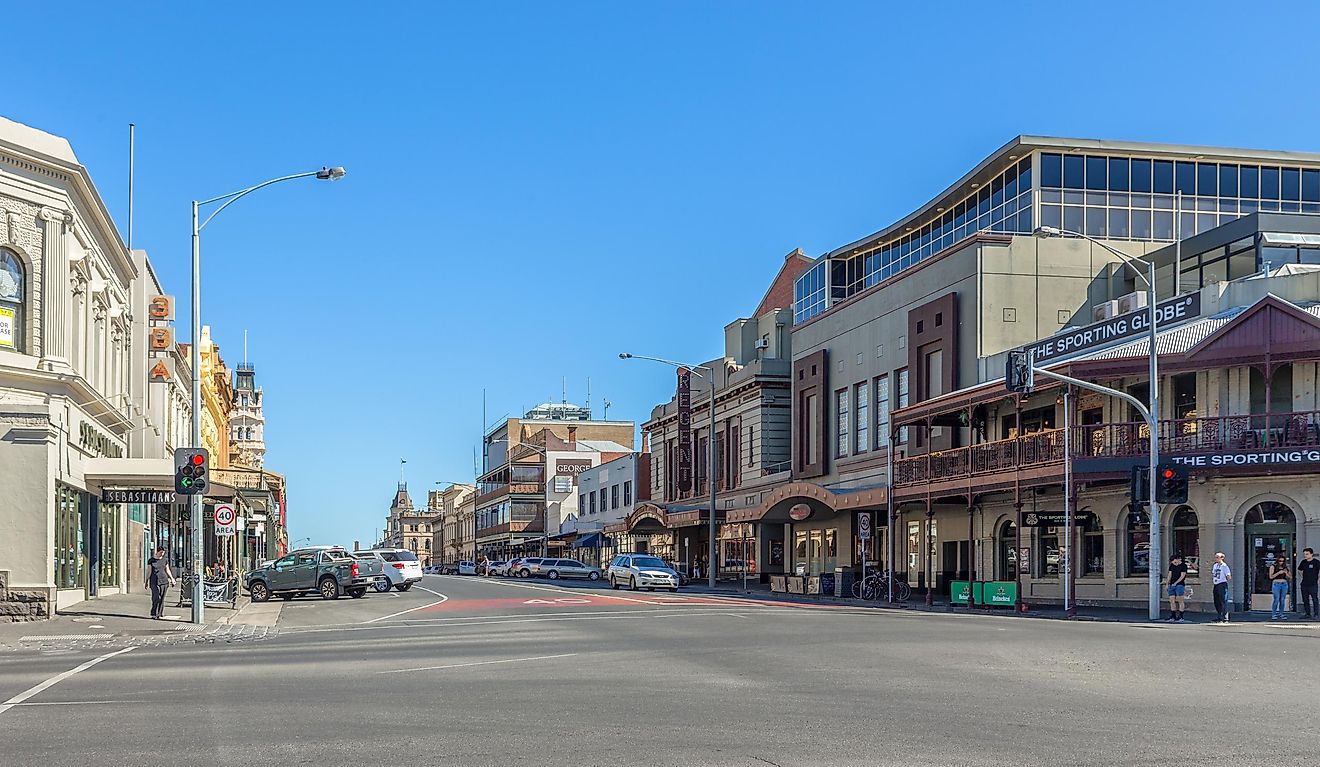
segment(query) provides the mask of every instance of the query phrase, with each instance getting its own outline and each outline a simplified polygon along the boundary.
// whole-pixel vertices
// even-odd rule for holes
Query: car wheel
[[[382,578],[377,580],[374,586],[378,593],[384,593],[390,591],[391,585],[387,578]]]
[[[326,600],[339,599],[339,588],[337,582],[331,577],[325,577],[319,583],[319,592],[322,598]]]
[[[250,594],[253,602],[266,602],[270,597],[270,593],[269,589],[265,583],[261,581],[254,581],[249,588]]]
[[[613,590],[618,590],[620,587],[616,580],[610,575],[609,581],[610,585]]]
[[[588,579],[592,581],[596,581],[600,579],[600,573],[593,571],[588,574]]]
[[[283,594],[281,598],[285,601],[291,601],[297,595],[293,594]]]
[[[411,588],[413,584],[409,583],[405,583],[394,586],[400,592],[406,592]]]
[[[550,570],[547,574],[548,579],[553,580],[558,580],[560,576],[559,575],[558,571]]]
[[[629,582],[629,590],[637,592],[638,588],[635,577],[630,577]]]
[[[352,589],[348,593],[352,599],[359,599],[363,597],[366,592],[366,587]]]
[[[519,577],[525,578],[529,578],[531,574],[529,569],[524,568],[519,571]]]

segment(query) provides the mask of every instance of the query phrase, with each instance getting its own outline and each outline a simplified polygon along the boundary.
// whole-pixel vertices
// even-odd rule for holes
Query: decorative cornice
[[[70,226],[73,224],[73,217],[70,212],[60,209],[46,206],[39,210],[38,217],[42,220],[48,222],[60,222]]]

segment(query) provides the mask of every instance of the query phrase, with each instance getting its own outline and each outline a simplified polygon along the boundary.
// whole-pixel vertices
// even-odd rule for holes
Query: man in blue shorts
[[[1185,609],[1186,580],[1188,569],[1180,554],[1174,554],[1171,558],[1168,577],[1167,595],[1169,599],[1171,614],[1166,622],[1183,622]]]

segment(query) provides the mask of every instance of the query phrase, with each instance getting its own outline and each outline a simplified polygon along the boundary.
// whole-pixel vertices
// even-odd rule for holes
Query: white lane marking
[[[74,668],[61,673],[38,684],[0,704],[0,714],[38,694],[60,682],[105,660],[132,651],[136,647],[127,647],[90,660]]]
[[[12,704],[15,707],[46,706],[96,705],[107,704],[120,704],[139,703],[142,701],[118,700],[89,700],[87,701],[56,701],[48,702],[34,701]]]
[[[644,610],[636,609],[627,609],[611,610],[605,609],[583,612],[558,611],[537,613],[520,613],[472,615],[457,615],[434,618],[411,618],[392,626],[396,627],[419,626],[426,624],[438,624],[453,623],[460,625],[467,622],[506,618],[612,615],[643,615],[663,613],[689,614],[682,611],[675,610],[673,606],[655,606],[659,609]],[[385,626],[357,624],[352,624],[346,627],[342,624],[313,624],[285,629],[285,633],[311,633],[342,630],[357,628],[384,628]],[[711,605],[694,604],[678,606],[696,612],[700,608],[700,612],[716,612],[729,609],[727,605]],[[756,610],[781,611],[788,613],[787,609],[779,610],[775,608],[752,605]]]
[[[564,589],[503,581],[487,581],[499,585],[529,589],[576,596],[581,595],[583,590]],[[657,603],[646,600],[620,596],[604,592],[590,591],[591,596],[613,599],[647,605],[656,605]]]
[[[671,609],[660,611],[631,611],[614,613],[548,614],[542,617],[492,616],[487,617],[473,616],[474,620],[458,623],[436,623],[440,619],[424,621],[415,620],[402,623],[297,629],[286,631],[289,634],[344,632],[388,629],[427,628],[464,628],[471,626],[562,621],[609,620],[628,619],[649,619],[679,617],[730,617],[730,613],[719,610],[708,610],[687,612]],[[771,610],[786,615],[795,613],[789,610]]]
[[[417,585],[416,587],[441,598],[437,601],[366,621],[362,622],[364,624],[371,624],[375,623],[438,605],[448,601],[448,596],[432,590]]]
[[[577,653],[550,655],[476,662],[453,664],[382,671],[377,673],[385,674],[413,672],[448,669],[508,663],[525,662],[571,657],[575,657]]]

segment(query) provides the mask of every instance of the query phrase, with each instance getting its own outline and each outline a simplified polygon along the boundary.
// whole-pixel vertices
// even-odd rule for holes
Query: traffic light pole
[[[192,301],[190,362],[192,370],[192,443],[195,448],[202,448],[201,429],[201,384],[200,351],[201,326],[200,315],[200,232],[198,211],[199,202],[192,201]],[[192,563],[192,580],[191,621],[199,625],[204,623],[204,610],[202,574],[204,569],[202,506],[202,494],[190,494],[190,511]]]
[[[1159,554],[1159,529],[1160,519],[1159,508],[1156,502],[1158,478],[1157,464],[1158,458],[1158,424],[1153,414],[1155,410],[1149,408],[1135,397],[1125,392],[1033,366],[1031,368],[1032,374],[1044,376],[1085,389],[1120,398],[1136,408],[1147,424],[1150,434],[1150,446],[1151,462],[1149,472],[1149,495],[1151,548],[1149,558],[1149,616],[1151,620],[1159,620],[1161,613],[1161,601],[1159,591],[1161,580],[1161,568]],[[1154,393],[1156,386],[1152,385],[1152,406],[1158,402]],[[1154,355],[1152,354],[1152,373],[1155,369]]]

